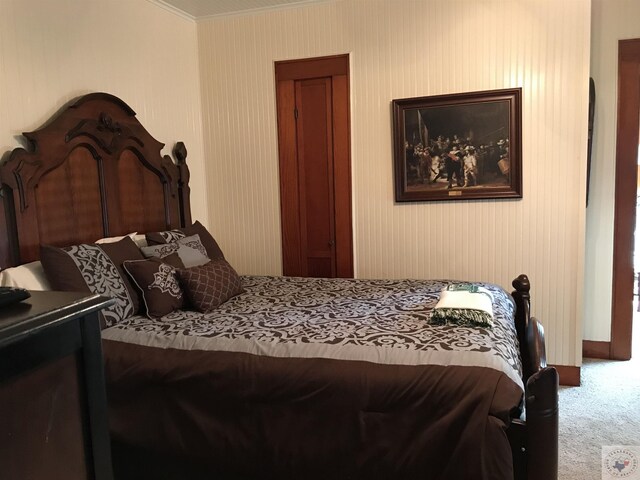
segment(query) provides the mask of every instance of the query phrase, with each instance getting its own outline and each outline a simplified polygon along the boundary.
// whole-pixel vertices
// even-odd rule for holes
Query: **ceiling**
[[[319,3],[327,0],[157,0],[157,3],[163,4],[192,18],[197,19],[208,17],[227,15],[278,8],[303,4],[315,3]]]

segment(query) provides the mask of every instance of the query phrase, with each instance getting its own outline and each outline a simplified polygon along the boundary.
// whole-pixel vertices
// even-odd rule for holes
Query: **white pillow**
[[[146,247],[148,246],[148,243],[146,239],[146,235],[144,234],[139,234],[135,233],[132,238],[136,244],[139,248]]]
[[[36,291],[53,290],[46,276],[40,261],[36,261],[16,267],[10,268],[0,271],[0,286],[18,287]]]
[[[138,234],[136,231],[127,235],[121,236],[101,238],[94,243],[99,244],[114,243],[121,240],[127,236],[131,238],[136,244],[139,248],[148,246],[145,234]]]

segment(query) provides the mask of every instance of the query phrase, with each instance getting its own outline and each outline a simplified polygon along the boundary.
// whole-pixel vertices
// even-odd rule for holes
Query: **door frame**
[[[300,236],[299,187],[297,183],[297,164],[295,102],[295,80],[332,77],[333,105],[334,211],[335,229],[336,277],[352,278],[354,273],[353,260],[352,192],[351,171],[349,54],[339,55],[281,61],[275,62],[275,70],[279,158],[283,275],[302,275],[302,252],[291,245],[300,245]],[[336,98],[346,99],[345,103],[336,101]],[[295,176],[290,172],[296,172]]]
[[[634,270],[633,259],[636,218],[637,174],[638,145],[640,126],[640,39],[619,40],[618,47],[618,103],[616,149],[615,190],[613,254],[613,274],[610,359],[629,360],[631,356],[632,341]]]

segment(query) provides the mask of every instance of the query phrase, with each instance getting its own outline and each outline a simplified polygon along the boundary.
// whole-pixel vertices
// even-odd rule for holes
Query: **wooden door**
[[[633,289],[633,268],[634,235],[636,224],[637,167],[640,119],[640,39],[619,40],[618,77],[618,104],[616,154],[615,203],[614,224],[613,277],[612,300],[612,318],[610,358],[617,360],[630,360],[632,353]]]
[[[298,171],[300,231],[300,249],[302,256],[302,274],[314,277],[336,277],[335,250],[335,219],[333,214],[335,206],[333,189],[332,114],[332,104],[331,77],[295,81],[295,106]]]
[[[322,277],[353,277],[349,112],[348,73],[348,55],[276,63],[282,233],[283,275]]]

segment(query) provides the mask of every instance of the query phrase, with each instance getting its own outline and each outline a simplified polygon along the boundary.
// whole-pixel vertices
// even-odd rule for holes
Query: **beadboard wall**
[[[188,160],[191,171],[192,215],[207,224],[208,214],[205,184],[201,110],[199,83],[196,23],[162,9],[153,3],[141,0],[122,1],[50,0],[0,0],[0,155],[22,145],[21,132],[39,128],[57,111],[74,98],[90,92],[104,91],[118,96],[137,112],[137,117],[153,136],[167,145],[162,153],[170,154],[176,141],[184,141],[189,151]]]
[[[614,218],[616,143],[617,125],[618,40],[640,38],[640,3],[636,0],[593,0],[592,15],[591,75],[594,79],[596,90],[596,103],[591,170],[590,198],[586,222],[585,302],[584,339],[598,341],[609,341],[611,332],[613,240]]]
[[[340,0],[297,8],[201,20],[198,29],[203,115],[203,133],[210,206],[210,223],[229,260],[242,273],[281,274],[278,161],[274,73],[274,61],[349,53],[351,65],[351,112],[355,271],[357,277],[454,278],[495,282],[509,288],[511,279],[524,271],[533,282],[533,313],[546,324],[550,362],[579,366],[581,357],[584,257],[586,156],[590,28],[590,1],[586,0],[468,0],[446,1]],[[523,88],[523,199],[403,204],[393,203],[391,99],[513,87]]]

